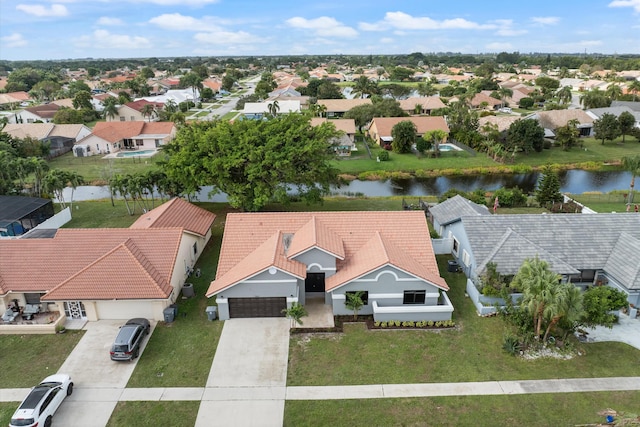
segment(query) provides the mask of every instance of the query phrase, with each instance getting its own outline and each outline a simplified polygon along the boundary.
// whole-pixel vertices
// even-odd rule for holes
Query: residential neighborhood
[[[330,4],[292,7],[283,3],[147,0],[143,9],[137,2],[36,2],[31,4],[0,3],[0,346],[0,423],[11,426],[315,426],[640,425],[640,193],[640,53],[633,29],[639,25],[636,2],[617,1],[566,10],[550,2],[511,5],[434,5]]]

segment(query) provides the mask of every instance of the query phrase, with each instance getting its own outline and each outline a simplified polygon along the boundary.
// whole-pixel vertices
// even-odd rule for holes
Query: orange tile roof
[[[368,105],[372,104],[371,98],[360,99],[356,98],[354,99],[318,99],[317,102],[320,105],[324,105],[327,112],[345,112],[357,106],[364,105]]]
[[[431,110],[438,109],[447,107],[441,100],[439,96],[431,96],[429,97],[412,97],[399,101],[400,106],[403,110],[408,111],[414,111],[416,104],[420,104],[424,110]]]
[[[165,203],[140,216],[130,227],[138,229],[159,228],[167,228],[180,227],[192,233],[204,236],[208,233],[215,219],[216,215],[206,210],[188,202],[181,198],[176,197]]]
[[[182,236],[182,229],[178,228],[164,229],[59,229],[54,238],[0,240],[0,295],[9,292],[49,292],[42,300],[52,300],[73,298],[104,299],[129,299],[168,298],[171,292],[170,282]],[[27,259],[35,268],[16,268],[24,264]]]
[[[371,267],[371,261],[357,253],[371,253],[368,245],[380,230],[384,230],[378,238],[382,242],[377,246],[384,254],[375,254],[377,266],[383,261],[424,279],[446,290],[446,282],[440,277],[424,213],[415,211],[395,211],[391,212],[369,211],[348,212],[291,212],[269,213],[231,213],[227,215],[216,279],[211,284],[207,292],[209,297],[267,268],[265,260],[273,260],[274,266],[283,269],[276,261],[283,262],[281,258],[285,256],[281,241],[283,235],[294,234],[288,249],[296,254],[308,246],[314,234],[317,243],[337,252],[335,239],[341,239],[344,252],[344,260],[338,260],[336,266],[339,276],[331,282],[332,289],[345,284]],[[297,237],[302,237],[301,242],[296,242]],[[306,267],[303,271],[306,277]]]
[[[422,135],[427,132],[438,129],[442,130],[448,134],[449,133],[449,129],[445,119],[441,116],[425,116],[423,117],[390,117],[374,118],[372,122],[372,127],[374,123],[377,130],[378,137],[391,136],[393,126],[402,121],[412,121],[416,126],[418,135]]]
[[[355,119],[332,119],[330,120],[326,118],[315,117],[311,119],[311,126],[317,126],[327,122],[331,123],[335,126],[336,130],[344,132],[347,134],[355,134],[356,132]]]
[[[303,253],[310,249],[315,247],[327,252],[337,258],[343,260],[345,255],[342,239],[324,224],[314,215],[307,223],[297,230],[292,240],[287,252],[287,256],[291,258]]]
[[[174,122],[156,122],[134,121],[122,122],[115,121],[111,122],[97,122],[91,133],[99,137],[108,142],[114,143],[126,138],[130,138],[144,134],[153,134],[157,135],[170,134],[175,126]]]

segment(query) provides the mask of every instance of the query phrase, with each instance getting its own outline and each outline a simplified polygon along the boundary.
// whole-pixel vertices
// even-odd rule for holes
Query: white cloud
[[[390,27],[395,29],[406,30],[431,30],[454,29],[481,30],[494,29],[497,27],[491,24],[481,24],[461,18],[447,19],[440,21],[427,17],[414,17],[403,12],[387,12],[383,20],[376,23],[360,23],[359,28],[364,31],[387,31]]]
[[[50,8],[48,8],[42,5],[37,5],[17,4],[16,9],[28,14],[33,15],[39,17],[56,17],[67,16],[69,13],[65,5],[57,4],[52,4]]]
[[[531,20],[532,21],[536,24],[543,25],[553,25],[557,24],[560,20],[560,18],[558,17],[548,16],[550,17],[532,17]]]
[[[322,37],[335,37],[352,38],[357,36],[358,32],[354,29],[345,25],[333,18],[329,17],[321,17],[314,19],[307,19],[300,17],[295,17],[287,20],[286,23],[293,28],[301,29],[305,29],[313,31],[314,35]]]
[[[268,38],[258,37],[244,31],[234,32],[219,30],[217,31],[201,32],[194,35],[194,39],[199,42],[208,44],[219,45],[230,45],[234,44],[238,45],[247,44],[265,43]]]
[[[503,19],[499,20],[492,21],[497,27],[496,35],[508,37],[516,36],[526,34],[528,30],[521,29],[517,29],[513,28],[513,20]]]
[[[636,12],[640,13],[640,0],[615,0],[608,4],[609,7],[632,7],[635,11]]]
[[[8,48],[25,47],[28,43],[21,34],[17,33],[13,33],[10,35],[0,38],[1,42],[2,40],[3,45]]]
[[[163,6],[171,6],[175,5],[180,6],[187,6],[198,7],[205,6],[211,4],[218,3],[220,0],[128,0],[129,3],[150,3]]]
[[[485,45],[485,48],[491,51],[508,51],[512,49],[513,49],[513,47],[511,43],[505,42],[495,42]]]
[[[178,13],[174,13],[172,14],[164,14],[153,18],[149,20],[149,23],[157,25],[164,29],[174,30],[178,31],[182,30],[187,31],[207,31],[219,29],[219,26],[216,25],[214,19],[207,17],[200,19],[188,16],[182,15]]]
[[[97,22],[98,25],[111,26],[115,26],[124,25],[124,23],[121,19],[117,18],[113,18],[104,16],[98,19]]]
[[[384,37],[380,39],[380,43],[389,44],[394,42],[394,38]]]
[[[151,48],[151,43],[147,38],[143,37],[120,34],[113,34],[105,30],[96,30],[91,35],[79,37],[77,44],[81,47],[85,47],[103,49],[132,49]]]

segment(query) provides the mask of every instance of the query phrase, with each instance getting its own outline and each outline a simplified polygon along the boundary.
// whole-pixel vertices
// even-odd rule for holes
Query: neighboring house
[[[577,120],[578,124],[577,126],[580,132],[581,137],[592,136],[593,132],[593,118],[584,111],[579,109],[569,109],[565,110],[559,110],[541,111],[535,112],[523,118],[526,119],[536,119],[545,130],[545,136],[555,138],[555,130],[560,127],[566,126],[570,120]]]
[[[434,229],[442,238],[452,238],[449,235],[449,227],[453,224],[459,222],[463,216],[467,216],[490,215],[489,209],[486,206],[477,204],[459,195],[457,195],[433,206],[429,207],[427,214],[432,223]],[[453,248],[456,253],[457,248]]]
[[[627,112],[633,115],[635,119],[635,127],[640,128],[640,111],[635,111],[627,106],[612,106],[605,108],[597,108],[591,109],[586,111],[587,114],[595,120],[600,119],[605,114],[612,114],[618,118],[623,112]]]
[[[346,293],[362,291],[365,304],[358,313],[373,315],[375,320],[450,320],[453,308],[446,294],[448,286],[440,274],[432,248],[425,216],[422,211],[362,212],[344,212],[231,213],[227,215],[216,278],[211,284],[206,294],[210,298],[215,297],[221,319],[244,317],[283,317],[283,310],[295,303],[304,304],[313,297],[324,299],[325,304],[331,306],[334,315],[354,314],[345,305]]]
[[[91,134],[79,141],[73,148],[74,156],[81,157],[102,154],[106,154],[123,150],[133,150],[156,149],[169,142],[175,137],[177,131],[174,122],[150,122],[137,121],[133,122],[97,122]]]
[[[398,123],[402,121],[410,121],[414,123],[417,129],[417,136],[421,137],[427,132],[434,130],[443,130],[448,136],[449,129],[445,119],[441,116],[431,116],[427,117],[394,117],[374,118],[369,126],[366,134],[381,146],[388,145],[393,141],[392,132],[393,127]]]
[[[629,302],[638,305],[640,301],[640,215],[633,213],[620,213],[600,214],[541,214],[464,215],[449,224],[445,237],[452,239],[452,255],[457,259],[466,275],[476,284],[489,263],[495,263],[500,274],[509,276],[517,273],[525,259],[537,257],[547,262],[551,270],[562,276],[564,281],[569,281],[583,288],[606,283],[627,293]]]
[[[197,102],[198,99],[200,99],[200,93],[196,88],[195,93],[195,99],[194,96],[194,92],[192,88],[186,89],[172,89],[167,91],[163,94],[155,96],[144,97],[140,98],[149,102],[165,104],[169,101],[171,101],[178,105],[183,102]]]
[[[4,93],[0,93],[0,106],[6,106],[10,107],[15,106],[32,101],[31,97],[28,93],[23,91],[18,92]]]
[[[615,101],[615,100],[611,102],[611,107],[625,106],[636,112],[640,112],[640,100],[639,102],[629,101]]]
[[[248,119],[261,119],[270,114],[269,108],[272,103],[277,102],[276,114],[283,115],[281,114],[297,113],[301,113],[301,105],[299,100],[278,100],[277,101],[255,102],[256,103],[248,102],[246,103],[242,112],[243,116]]]
[[[53,203],[51,199],[18,196],[8,196],[0,195],[0,239],[4,237],[13,237],[22,235],[53,216],[54,212]],[[2,275],[0,272],[0,280]]]
[[[45,123],[51,123],[55,114],[61,107],[54,103],[49,103],[26,108],[20,112],[16,113],[16,123],[33,123],[39,121]]]
[[[44,312],[63,317],[93,321],[104,319],[127,319],[133,317],[142,317],[154,320],[163,320],[164,309],[176,301],[184,284],[211,235],[211,227],[215,218],[214,214],[180,199],[174,199],[140,217],[130,228],[102,229],[59,229],[52,238],[29,238],[0,240],[0,306],[5,307],[16,299],[20,306],[35,304]],[[3,332],[15,328],[19,334],[21,325],[7,325]]]
[[[165,104],[158,102],[151,102],[144,99],[134,101],[118,106],[118,111],[116,116],[106,116],[105,119],[109,122],[118,121],[122,122],[129,121],[147,121],[158,120],[158,115],[157,111],[162,110]],[[145,116],[142,112],[146,105],[151,105],[155,111],[151,116]]]
[[[350,156],[352,151],[356,151],[355,138],[356,128],[354,119],[337,119],[329,120],[325,118],[320,118],[316,117],[311,119],[311,125],[316,126],[328,122],[333,124],[342,135],[331,142],[336,153],[340,156]]]
[[[411,115],[431,115],[432,110],[435,110],[445,108],[445,104],[441,101],[439,96],[432,96],[428,97],[412,97],[398,101],[402,110]]]
[[[327,118],[337,118],[341,117],[348,111],[353,108],[357,106],[364,105],[368,105],[372,104],[371,99],[367,98],[363,99],[318,99],[316,103],[326,108],[324,113]]]
[[[473,97],[470,102],[471,107],[477,109],[488,109],[492,110],[496,109],[501,106],[504,102],[499,99],[494,98],[485,93],[480,92]]]
[[[23,124],[8,124],[1,130],[15,138],[22,139],[30,137],[49,144],[50,148],[50,157],[55,157],[65,153],[71,151],[75,143],[79,141],[91,133],[91,129],[82,124],[66,124],[40,123],[27,123]]]
[[[481,133],[483,132],[483,127],[488,124],[495,125],[498,131],[502,133],[507,131],[510,126],[516,121],[521,119],[521,117],[517,115],[499,115],[497,116],[491,115],[487,116],[481,117],[478,120],[478,128]]]

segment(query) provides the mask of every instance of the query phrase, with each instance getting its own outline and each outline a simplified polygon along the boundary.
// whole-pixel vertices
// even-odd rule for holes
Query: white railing
[[[379,306],[377,301],[372,302],[374,321],[430,321],[428,320],[437,321],[450,320],[454,309],[446,293],[443,293],[444,304],[438,305],[412,305],[390,306]]]

